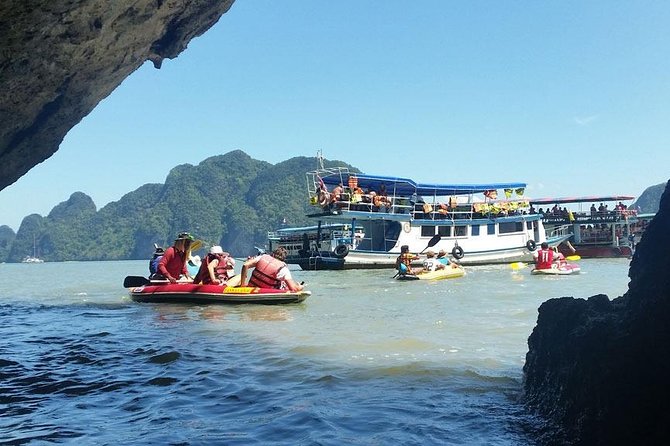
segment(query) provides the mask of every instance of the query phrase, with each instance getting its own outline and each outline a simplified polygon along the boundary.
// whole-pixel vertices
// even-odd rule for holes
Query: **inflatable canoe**
[[[449,266],[444,269],[439,269],[434,271],[428,272],[424,272],[416,274],[399,274],[396,279],[405,281],[410,280],[438,280],[454,278],[461,277],[465,274],[465,270],[461,267],[454,268]]]
[[[167,303],[211,303],[242,304],[246,303],[255,304],[277,304],[300,303],[310,296],[312,292],[303,290],[298,292],[269,288],[245,287],[234,287],[223,285],[197,285],[190,283],[152,283],[148,279],[144,279],[147,283],[140,286],[128,286],[131,299],[136,302]],[[124,285],[130,281],[126,280]]]
[[[537,269],[535,268],[531,270],[531,275],[565,275],[576,274],[580,272],[580,267],[576,264],[566,263],[559,266],[555,264],[551,268],[543,269]]]

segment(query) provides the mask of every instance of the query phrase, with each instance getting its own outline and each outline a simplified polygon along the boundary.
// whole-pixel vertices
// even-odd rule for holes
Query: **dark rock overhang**
[[[4,92],[0,96],[0,190],[13,183],[32,168],[54,154],[68,131],[83,119],[129,75],[149,59],[159,69],[164,58],[174,58],[184,50],[191,39],[205,33],[230,8],[234,0],[75,0],[66,2],[50,0],[4,0],[0,5],[0,84]]]

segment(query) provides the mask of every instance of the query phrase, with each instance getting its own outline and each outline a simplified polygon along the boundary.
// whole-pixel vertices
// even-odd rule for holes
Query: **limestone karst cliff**
[[[191,39],[204,33],[230,8],[234,0],[89,0],[3,0],[0,4],[0,113],[0,191],[11,184],[33,167],[55,153],[67,132],[89,113],[129,75],[149,59],[159,68],[163,59],[175,57],[185,49]]]
[[[592,296],[586,300],[569,297],[549,300],[541,305],[536,326],[528,341],[529,347],[524,368],[524,391],[527,405],[551,421],[541,440],[546,444],[614,445],[621,444],[665,444],[670,433],[670,379],[670,238],[670,181],[661,199],[659,211],[648,227],[637,248],[629,269],[629,289],[623,296],[610,300],[604,295]]]

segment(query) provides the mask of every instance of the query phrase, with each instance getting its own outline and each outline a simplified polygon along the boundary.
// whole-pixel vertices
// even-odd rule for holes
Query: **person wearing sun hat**
[[[447,252],[443,249],[441,249],[438,253],[436,258],[439,263],[438,265],[438,269],[443,269],[450,265],[451,261],[450,260],[447,256]],[[454,263],[453,265],[452,263],[452,268],[455,267]]]
[[[227,284],[228,280],[233,276],[233,269],[235,265],[235,260],[226,252],[224,252],[221,246],[215,245],[210,248],[209,252],[204,258],[194,279],[194,283],[211,284],[219,285],[220,284]]]
[[[173,245],[166,250],[158,266],[158,272],[163,276],[171,283],[176,283],[183,275],[188,281],[192,280],[187,268],[186,263],[188,259],[188,254],[191,243],[196,239],[188,232],[180,232],[177,236]]]

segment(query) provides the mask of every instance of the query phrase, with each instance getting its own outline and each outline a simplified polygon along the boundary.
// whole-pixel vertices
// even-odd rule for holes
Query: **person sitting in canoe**
[[[445,269],[445,265],[440,262],[435,256],[435,254],[431,249],[426,252],[426,258],[423,263],[423,272],[431,272],[440,269]]]
[[[442,266],[444,268],[450,266],[453,268],[458,268],[458,265],[447,257],[447,252],[443,249],[441,249],[438,253],[436,258],[437,260]],[[438,268],[438,269],[442,269],[443,268]]]
[[[287,250],[283,247],[279,247],[273,251],[272,255],[264,254],[248,259],[243,265],[240,276],[240,285],[264,288],[287,289],[294,292],[301,291],[304,287],[293,279],[290,271],[284,261],[287,255]],[[246,283],[247,272],[250,268],[254,268],[247,284]]]
[[[230,278],[234,275],[233,269],[235,264],[235,260],[228,253],[223,251],[221,246],[216,245],[211,247],[208,254],[202,260],[198,271],[194,279],[194,284],[212,284],[217,285],[222,284],[226,284]]]
[[[534,254],[536,264],[535,269],[551,269],[554,264],[558,266],[565,262],[564,256],[560,253],[549,248],[548,242],[542,242],[539,249]]]
[[[396,268],[400,274],[415,274],[421,270],[414,271],[411,266],[412,261],[419,259],[419,256],[409,252],[409,245],[402,245],[400,254],[396,260]]]
[[[176,283],[182,276],[188,280],[193,280],[190,275],[186,266],[187,258],[190,246],[194,239],[192,235],[187,232],[181,232],[177,237],[173,245],[166,250],[158,265],[158,272],[162,277],[166,279],[171,283]]]

